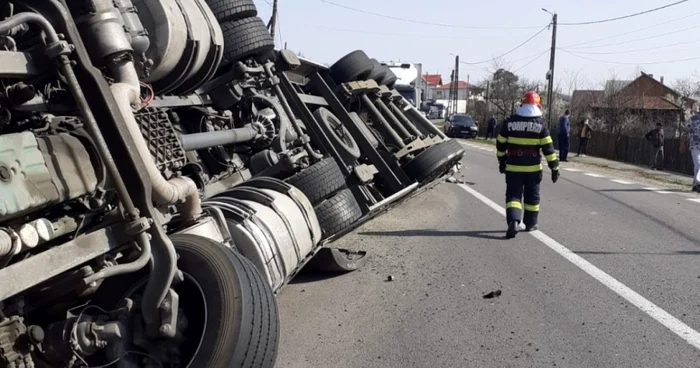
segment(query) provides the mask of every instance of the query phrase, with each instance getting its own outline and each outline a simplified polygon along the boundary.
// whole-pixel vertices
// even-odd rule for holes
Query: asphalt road
[[[278,298],[282,323],[282,341],[277,366],[283,367],[700,367],[700,254],[699,197],[689,193],[654,188],[577,167],[573,172],[563,163],[562,179],[553,185],[546,171],[543,183],[539,233],[521,233],[513,240],[504,240],[505,219],[499,207],[504,207],[504,177],[498,173],[494,148],[467,147],[466,165],[459,177],[467,182],[462,185],[446,183],[405,203],[340,240],[336,246],[369,250],[373,254],[365,269],[328,279],[303,274],[283,289]],[[485,300],[484,294],[501,289],[501,296]]]

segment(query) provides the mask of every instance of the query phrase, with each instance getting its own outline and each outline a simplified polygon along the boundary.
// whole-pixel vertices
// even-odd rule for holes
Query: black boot
[[[538,230],[538,225],[536,224],[532,225],[526,225],[525,231],[528,232],[530,232]]]
[[[518,222],[516,221],[511,221],[508,226],[508,229],[506,235],[506,239],[510,239],[515,238],[518,232]]]

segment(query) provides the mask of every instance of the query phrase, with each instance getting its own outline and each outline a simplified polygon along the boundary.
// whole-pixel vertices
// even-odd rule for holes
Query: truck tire
[[[329,138],[333,140],[335,147],[346,162],[353,162],[360,158],[361,154],[360,149],[351,134],[339,119],[330,111],[324,107],[319,107],[313,114],[314,118],[320,123],[324,124],[330,132]]]
[[[236,252],[215,241],[195,235],[173,235],[171,238],[178,255],[178,267],[185,275],[185,281],[174,286],[180,296],[180,307],[187,313],[189,329],[204,326],[203,335],[190,347],[181,347],[180,352],[185,357],[192,356],[188,363],[181,366],[206,367],[221,367],[272,368],[275,364],[279,343],[280,327],[278,310],[273,292],[252,263]],[[97,305],[112,310],[125,298],[142,291],[147,278],[144,272],[106,280],[96,295]],[[207,310],[195,310],[203,305]],[[188,330],[184,330],[186,339]]]
[[[423,186],[444,175],[448,172],[450,168],[459,162],[462,158],[465,152],[459,143],[454,140],[449,140],[429,147],[419,154],[412,160],[401,167],[408,177],[417,181],[419,186]]]
[[[221,24],[224,37],[224,53],[221,65],[226,66],[241,60],[252,57],[261,62],[273,58],[275,45],[274,40],[270,34],[261,18],[257,17],[251,17],[247,18],[225,22]]]
[[[366,251],[354,251],[345,249],[333,248],[322,248],[304,267],[305,270],[334,273],[344,273],[351,272],[363,267],[366,263],[368,259]]]
[[[392,89],[397,81],[398,79],[391,69],[389,67],[385,66],[386,70],[386,72],[383,78],[379,81],[378,80],[378,84],[387,86],[388,88]]]
[[[336,161],[332,158],[325,158],[317,163],[284,180],[284,181],[300,190],[309,200],[314,206],[331,196],[339,190],[346,187],[345,178]]]
[[[373,58],[372,57],[371,61],[374,67],[373,70],[368,77],[368,79],[371,79],[381,85],[380,82],[386,77],[388,69],[389,68],[379,63],[380,62]]]
[[[330,67],[330,75],[335,83],[340,84],[348,82],[368,79],[368,77],[374,69],[374,65],[368,56],[361,50],[356,50],[346,55],[340,59]]]
[[[257,10],[253,0],[206,0],[206,2],[220,24],[227,21],[233,21],[245,18],[258,16]]]
[[[362,211],[352,192],[348,189],[343,189],[332,197],[322,202],[314,208],[323,232],[323,240],[338,233],[344,229],[351,225],[362,217]]]

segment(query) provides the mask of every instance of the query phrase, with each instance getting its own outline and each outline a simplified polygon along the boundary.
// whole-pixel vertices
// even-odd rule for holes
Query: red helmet
[[[523,97],[521,101],[522,104],[535,105],[539,107],[541,107],[541,100],[540,96],[537,92],[533,91],[528,91]]]

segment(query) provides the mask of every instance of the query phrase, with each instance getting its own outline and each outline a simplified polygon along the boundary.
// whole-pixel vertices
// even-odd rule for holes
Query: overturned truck
[[[351,271],[362,265],[364,254],[332,248],[334,240],[432,185],[458,166],[464,153],[459,144],[447,138],[391,87],[396,80],[389,69],[357,50],[328,68],[274,47],[274,43],[251,0],[0,0],[0,167],[0,367],[273,367],[279,343],[279,319],[274,295],[304,267],[340,272]]]

